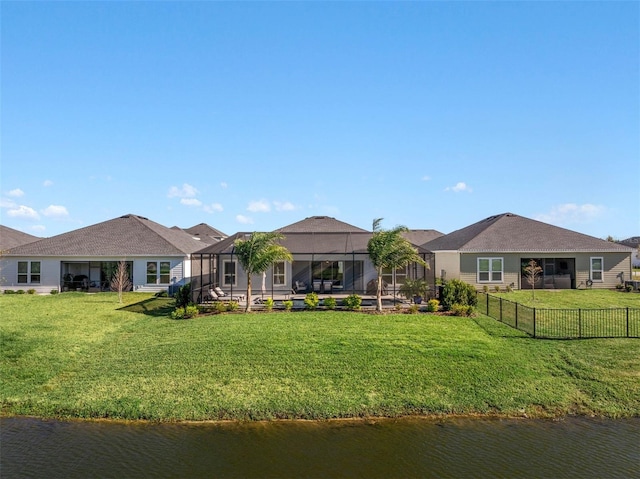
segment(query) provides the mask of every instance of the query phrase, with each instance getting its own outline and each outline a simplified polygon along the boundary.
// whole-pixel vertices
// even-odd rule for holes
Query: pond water
[[[640,477],[640,419],[610,420],[575,418],[560,421],[479,419],[413,419],[365,421],[188,424],[120,423],[40,420],[28,418],[3,418],[0,423],[1,442],[0,471],[2,478],[265,478],[488,478],[625,478]]]

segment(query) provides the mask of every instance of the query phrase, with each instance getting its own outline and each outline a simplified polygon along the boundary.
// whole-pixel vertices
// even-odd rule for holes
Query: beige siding
[[[576,284],[578,288],[583,288],[587,287],[587,282],[590,278],[591,257],[602,257],[604,268],[603,281],[594,281],[591,288],[596,289],[606,289],[615,288],[616,284],[620,283],[622,279],[629,280],[631,276],[631,256],[626,253],[587,253],[576,255]]]
[[[440,278],[442,269],[446,272],[446,279],[460,279],[460,253],[453,251],[439,251],[435,253],[435,268],[434,273],[436,278]]]

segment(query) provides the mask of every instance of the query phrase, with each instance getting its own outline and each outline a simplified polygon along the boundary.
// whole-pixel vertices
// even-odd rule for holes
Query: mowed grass
[[[0,353],[2,414],[58,417],[175,420],[211,420],[316,419],[437,414],[484,414],[544,416],[583,414],[616,417],[640,416],[640,341],[631,339],[575,341],[548,341],[532,339],[487,317],[467,318],[421,314],[373,314],[329,311],[222,314],[177,321],[168,318],[172,301],[138,293],[126,294],[124,307],[111,292],[93,295],[69,293],[55,296],[0,296]]]
[[[510,301],[525,305],[530,307],[552,309],[623,308],[640,308],[640,293],[611,290],[591,289],[593,290],[534,290],[515,290],[511,292],[496,293],[489,290],[490,295],[498,296]]]

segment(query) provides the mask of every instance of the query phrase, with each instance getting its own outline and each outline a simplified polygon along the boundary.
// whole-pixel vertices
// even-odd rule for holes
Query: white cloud
[[[454,186],[445,188],[445,191],[461,192],[464,191],[470,192],[473,190],[464,182],[459,182]]]
[[[6,214],[11,217],[20,218],[35,219],[39,219],[38,213],[32,208],[22,205],[21,205],[8,210]]]
[[[253,220],[250,218],[243,215],[237,215],[236,217],[236,221],[242,224],[253,224]]]
[[[173,186],[169,189],[168,196],[170,198],[176,197],[183,198],[191,198],[195,197],[198,193],[197,189],[191,185],[185,183],[180,187]]]
[[[24,191],[23,191],[19,188],[17,188],[7,192],[7,196],[14,197],[20,197],[24,196]]]
[[[422,177],[422,181],[430,181],[431,179],[431,177],[427,175],[426,175]]]
[[[269,203],[265,200],[261,200],[257,201],[254,201],[250,202],[247,208],[248,211],[255,212],[269,212],[271,208]]]
[[[54,184],[53,181],[47,179],[43,182],[43,186],[46,187],[52,186]]]
[[[208,213],[221,212],[223,211],[223,207],[221,204],[217,203],[213,203],[209,205],[205,205],[203,208],[204,211]]]
[[[58,205],[51,205],[40,212],[47,217],[59,218],[68,216],[69,214],[65,206]]]
[[[605,207],[600,205],[586,204],[579,205],[574,203],[567,203],[558,205],[552,207],[550,212],[538,214],[534,219],[547,223],[557,225],[565,225],[575,223],[585,223],[590,222],[604,215],[606,211]]]
[[[221,182],[220,184],[221,188],[226,189],[228,186],[229,185],[225,182]]]
[[[290,202],[283,202],[275,201],[274,204],[276,210],[279,211],[293,211],[296,209],[295,205]]]
[[[13,200],[6,198],[0,198],[0,207],[5,208],[13,208],[17,207],[17,205]]]
[[[180,202],[182,205],[191,206],[198,206],[203,205],[201,201],[195,198],[181,198]]]

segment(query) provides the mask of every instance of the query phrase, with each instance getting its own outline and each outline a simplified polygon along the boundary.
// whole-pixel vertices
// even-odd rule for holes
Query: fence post
[[[518,304],[520,304],[516,302],[515,305],[515,329],[518,329]]]
[[[489,315],[489,294],[487,293],[485,294],[486,298],[486,314]]]
[[[500,322],[503,322],[503,298],[500,298]]]

